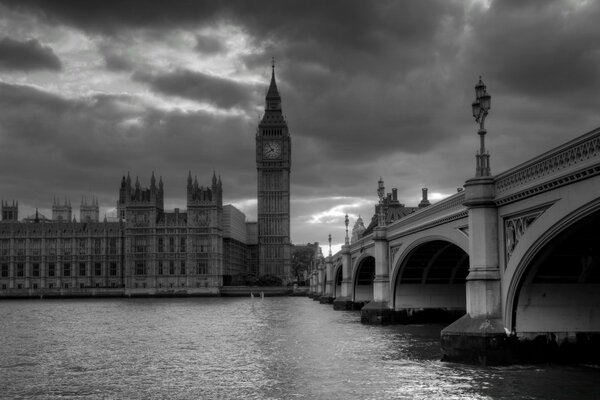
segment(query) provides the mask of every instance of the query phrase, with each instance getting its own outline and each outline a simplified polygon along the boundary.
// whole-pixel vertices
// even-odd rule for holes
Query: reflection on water
[[[357,312],[339,312],[308,298],[258,298],[160,299],[9,301],[0,302],[0,396],[7,398],[63,398],[294,399],[513,399],[599,399],[600,370],[588,367],[530,366],[487,368],[440,362],[439,345],[440,325],[423,325],[378,327],[361,325]]]

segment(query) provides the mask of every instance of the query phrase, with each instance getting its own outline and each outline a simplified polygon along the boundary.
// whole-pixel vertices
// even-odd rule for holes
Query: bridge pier
[[[333,287],[334,283],[333,272],[333,266],[332,257],[331,255],[326,258],[325,265],[325,272],[324,276],[325,284],[325,290],[319,299],[321,304],[329,304],[333,303]]]
[[[316,301],[320,301],[320,299],[323,294],[323,287],[324,273],[323,266],[320,262],[317,266],[316,277],[316,286],[315,291],[312,297],[312,299]]]
[[[342,256],[342,272],[341,295],[336,297],[333,303],[334,310],[353,310],[352,291],[351,262],[351,253],[349,244],[343,245],[341,250]]]
[[[445,360],[485,364],[506,364],[509,351],[508,344],[508,337],[505,331],[502,316],[502,304],[499,265],[498,232],[498,217],[494,199],[495,193],[493,176],[480,176],[467,181],[465,185],[465,204],[469,213],[469,243],[470,263],[466,286],[467,314],[443,330],[441,334],[441,345]]]
[[[390,294],[388,264],[389,266],[386,232],[385,227],[376,227],[374,232],[375,277],[373,283],[373,300],[361,308],[361,323],[383,325],[392,323],[393,319],[393,311],[390,307]]]

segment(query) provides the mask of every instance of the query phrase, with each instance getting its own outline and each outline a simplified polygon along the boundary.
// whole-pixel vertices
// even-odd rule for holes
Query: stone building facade
[[[156,180],[153,173],[149,187],[142,187],[138,178],[134,184],[129,175],[122,178],[117,205],[118,222],[97,221],[97,200],[82,203],[79,223],[72,217],[72,209],[69,200],[53,202],[53,218],[49,220],[38,215],[18,221],[18,204],[2,202],[2,221],[0,225],[0,295],[84,294],[91,291],[118,294],[128,293],[154,295],[215,293],[215,289],[234,280],[234,276],[248,272],[248,260],[252,254],[247,245],[245,215],[231,205],[226,205],[227,227],[223,223],[223,192],[221,179],[213,175],[210,186],[202,186],[189,174],[187,182],[187,211],[176,209],[169,212],[164,210],[164,191],[162,179]],[[224,258],[225,246],[231,255]]]

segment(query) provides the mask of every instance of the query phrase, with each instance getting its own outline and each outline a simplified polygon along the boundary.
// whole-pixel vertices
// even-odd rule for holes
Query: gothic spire
[[[281,97],[278,90],[275,77],[275,66],[274,59],[273,57],[272,66],[272,74],[270,84],[266,96],[266,110],[281,110]]]

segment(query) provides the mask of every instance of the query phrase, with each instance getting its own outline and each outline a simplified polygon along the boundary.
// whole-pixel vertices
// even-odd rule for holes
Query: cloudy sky
[[[152,171],[164,178],[167,208],[185,208],[185,187],[188,170],[206,185],[215,171],[223,178],[225,203],[232,203],[245,212],[249,220],[256,220],[256,179],[254,137],[270,77],[271,58],[275,56],[277,79],[293,141],[292,192],[292,242],[325,242],[330,231],[335,245],[344,242],[344,217],[370,219],[376,199],[377,179],[383,177],[387,191],[398,187],[400,201],[412,207],[420,201],[421,187],[428,187],[432,201],[454,193],[474,172],[478,139],[470,108],[476,81],[481,74],[493,99],[487,124],[492,173],[498,173],[600,125],[600,4],[596,1],[575,0],[553,1],[304,1],[170,1],[134,0],[58,1],[0,0],[0,199],[19,201],[21,217],[32,213],[36,207],[49,216],[53,196],[70,197],[77,215],[81,196],[98,196],[102,214],[115,206],[121,177],[129,171],[147,186]]]

